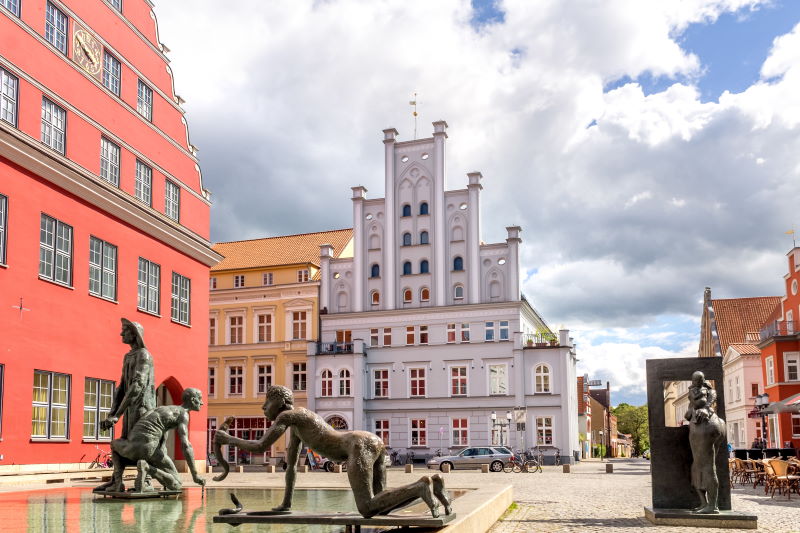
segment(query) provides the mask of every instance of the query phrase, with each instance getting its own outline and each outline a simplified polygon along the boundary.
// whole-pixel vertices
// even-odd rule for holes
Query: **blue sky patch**
[[[475,29],[479,29],[484,26],[494,24],[503,23],[505,20],[505,12],[500,9],[498,5],[498,0],[471,0],[471,4],[473,9],[473,16],[471,20],[471,24]]]

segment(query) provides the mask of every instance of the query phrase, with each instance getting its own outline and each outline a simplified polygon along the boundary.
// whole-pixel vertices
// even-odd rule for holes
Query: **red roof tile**
[[[746,344],[747,332],[758,332],[776,307],[780,305],[781,297],[755,297],[751,298],[719,299],[712,299],[716,328],[718,333],[721,353],[724,355],[731,344]]]

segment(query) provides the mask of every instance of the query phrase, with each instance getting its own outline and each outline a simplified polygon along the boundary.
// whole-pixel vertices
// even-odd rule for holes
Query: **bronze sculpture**
[[[380,514],[386,514],[419,498],[427,504],[433,517],[439,516],[437,499],[442,504],[447,515],[451,513],[450,501],[445,489],[443,480],[438,474],[430,477],[424,476],[417,481],[394,489],[386,489],[386,468],[384,460],[385,443],[374,434],[364,431],[336,431],[318,415],[302,407],[293,407],[293,393],[286,387],[273,386],[268,389],[266,400],[262,407],[266,418],[274,422],[260,440],[250,441],[232,437],[226,431],[218,430],[215,435],[215,443],[232,445],[249,452],[263,452],[291,427],[287,455],[286,486],[283,503],[272,511],[286,511],[291,508],[299,453],[303,443],[331,460],[347,462],[347,474],[358,510],[366,519]]]
[[[692,385],[689,389],[688,394],[690,406],[684,417],[689,421],[689,438],[693,459],[691,470],[691,480],[692,486],[700,497],[701,505],[693,511],[702,514],[719,514],[717,498],[719,489],[719,482],[716,469],[716,459],[718,451],[725,444],[726,432],[725,421],[717,416],[714,407],[717,395],[711,384],[705,378],[703,372],[697,371],[692,374]]]

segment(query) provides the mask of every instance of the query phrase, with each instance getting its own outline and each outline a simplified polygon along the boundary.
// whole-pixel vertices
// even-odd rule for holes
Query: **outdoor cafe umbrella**
[[[785,412],[800,413],[800,392],[783,400],[770,403],[767,407],[764,408],[762,412],[766,414],[775,414]]]

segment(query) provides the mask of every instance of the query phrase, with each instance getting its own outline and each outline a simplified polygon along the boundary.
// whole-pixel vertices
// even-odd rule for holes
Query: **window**
[[[447,343],[454,343],[456,340],[456,324],[454,323],[448,323],[447,326]]]
[[[117,11],[122,12],[122,0],[109,0],[111,4]]]
[[[542,446],[549,446],[553,444],[553,417],[548,416],[544,417],[536,417],[537,435],[537,445]]]
[[[493,395],[508,395],[507,365],[503,364],[496,364],[494,365],[488,365],[489,374],[490,394]]]
[[[509,321],[500,321],[499,338],[499,340],[503,341],[505,340],[509,340]]]
[[[774,368],[774,360],[772,356],[766,358],[765,362],[766,366],[766,375],[767,385],[771,385],[775,383]]]
[[[90,440],[111,440],[111,429],[105,430],[100,429],[100,421],[104,420],[108,415],[111,408],[114,391],[114,382],[110,381],[92,378],[85,378],[83,422],[83,438]]]
[[[407,232],[402,235],[402,245],[405,246],[411,246],[412,243],[411,234]]]
[[[307,372],[306,363],[293,363],[292,368],[292,389],[295,391],[305,391],[307,386]]]
[[[382,419],[380,420],[375,420],[375,433],[383,442],[385,446],[389,445],[389,419]]]
[[[470,342],[470,325],[467,323],[463,323],[460,325],[461,341],[462,342]]]
[[[380,277],[380,268],[378,264],[374,264],[371,266],[371,270],[370,277],[372,278],[376,278]]]
[[[207,417],[207,454],[211,453],[213,450],[213,441],[215,433],[217,429],[217,417]]]
[[[387,347],[392,345],[392,332],[391,328],[384,328],[383,331],[383,346]]]
[[[300,282],[308,282],[309,280],[309,270],[307,269],[302,269],[297,271],[297,281]]]
[[[244,327],[243,325],[244,317],[240,316],[229,316],[229,344],[243,344],[243,331]]]
[[[379,291],[375,290],[370,293],[370,300],[372,305],[379,305],[380,303],[380,295]]]
[[[261,343],[272,342],[272,314],[258,314],[256,318],[257,330],[257,342]]]
[[[758,383],[751,383],[751,397],[756,397],[759,393],[759,387]]]
[[[103,85],[116,95],[120,97],[120,88],[121,84],[120,80],[121,76],[121,66],[118,60],[105,49],[103,59],[103,72],[102,79]]]
[[[463,265],[463,259],[460,257],[455,257],[453,261],[453,270],[456,271],[462,271],[464,270]]]
[[[455,366],[450,368],[451,386],[451,396],[467,396],[467,366]]]
[[[3,195],[0,195],[0,264],[6,264],[7,259],[6,252],[7,247],[6,242],[7,212],[8,210],[7,203],[7,197]]]
[[[117,247],[100,239],[90,236],[89,263],[89,293],[96,296],[111,300],[116,300],[117,255]]]
[[[453,418],[451,424],[452,446],[468,446],[468,418]]]
[[[152,89],[141,80],[138,80],[137,99],[137,112],[145,118],[150,121],[152,120],[153,92]]]
[[[272,373],[272,365],[268,364],[258,364],[256,367],[256,377],[257,381],[256,386],[257,395],[265,395],[272,384],[273,380]]]
[[[388,375],[389,373],[388,369],[376,369],[373,371],[374,397],[377,398],[389,398],[389,379]]]
[[[329,397],[333,396],[333,376],[330,370],[324,369],[321,374],[321,397]]]
[[[411,262],[407,261],[403,263],[403,275],[411,275],[412,273],[412,269]]]
[[[42,102],[41,125],[41,141],[48,146],[61,154],[65,154],[66,111],[45,97],[43,97]]]
[[[67,55],[67,47],[68,19],[66,15],[49,2],[47,2],[46,11],[45,38],[49,42],[63,54]]]
[[[409,368],[410,390],[410,397],[424,397],[426,394],[426,368]]]
[[[402,217],[410,217],[411,215],[411,206],[408,204],[404,204],[402,207]]]
[[[208,392],[209,396],[215,396],[216,380],[216,367],[208,367]]]
[[[735,385],[736,399],[737,401],[741,401],[741,391],[740,380],[738,376],[736,376],[735,379]],[[795,375],[796,373],[796,366],[795,368]]]
[[[454,290],[454,298],[455,300],[459,300],[464,298],[464,290],[463,286],[459,284],[460,285],[455,285]]]
[[[173,321],[186,325],[190,325],[190,286],[191,280],[177,273],[173,272],[172,277],[171,315]]]
[[[786,370],[786,381],[798,381],[800,378],[798,374],[798,369],[800,366],[800,352],[785,352],[784,355]]]
[[[166,179],[165,202],[165,212],[166,216],[176,221],[180,221],[180,187],[176,184]]]
[[[70,375],[36,370],[34,374],[32,410],[32,426],[31,437],[37,439],[68,439],[70,384]]]
[[[214,290],[217,289],[217,278],[215,277],[210,277],[209,282],[209,288],[210,290]]]
[[[100,177],[104,180],[116,186],[119,186],[120,164],[120,147],[103,137],[101,137],[100,168]]]
[[[429,273],[429,261],[423,259],[420,263],[420,273],[422,274]]]
[[[431,301],[430,300],[430,291],[427,287],[423,287],[420,291],[420,301],[425,302]]]
[[[42,213],[40,228],[40,254],[39,273],[40,277],[66,285],[71,285],[72,281],[71,269],[72,255],[72,227]]]
[[[351,396],[351,372],[347,369],[342,369],[339,373],[339,396]]]
[[[377,328],[371,328],[370,333],[370,346],[375,347],[379,345],[379,329]]]
[[[429,244],[429,235],[427,231],[421,231],[420,236],[419,243],[422,244]]]
[[[292,313],[292,330],[293,340],[302,340],[306,338],[306,319],[307,311],[296,311]]]
[[[426,419],[410,419],[411,427],[411,446],[427,446],[427,438]]]
[[[494,326],[494,322],[492,321],[488,321],[486,322],[485,323],[485,341],[494,341],[494,332],[495,334]]]
[[[416,344],[415,343],[415,328],[412,326],[407,326],[406,329],[406,344],[407,346]]]
[[[262,280],[262,285],[266,286],[270,286],[273,285],[273,273],[263,273]]]
[[[149,206],[152,206],[152,168],[137,159],[136,162],[135,187],[135,196],[136,198]]]
[[[800,438],[800,414],[792,414],[791,416],[792,438]]]
[[[160,265],[140,257],[138,269],[138,292],[137,307],[142,310],[155,314],[160,313],[160,298],[159,294],[160,278]]]
[[[228,394],[231,396],[241,396],[243,393],[243,366],[230,366],[228,369]]]
[[[19,10],[19,0],[0,0],[0,6],[4,7],[10,11],[19,18],[20,13]]]
[[[422,325],[424,326],[419,326],[419,344],[422,345],[427,345],[428,343],[428,326],[426,325]]]
[[[244,287],[245,283],[245,276],[243,275],[234,275],[234,282],[233,284],[234,288],[240,288]]]
[[[409,289],[404,289],[403,294],[403,302],[406,303],[411,303],[413,298],[412,291]]]
[[[0,119],[16,126],[17,120],[18,82],[17,78],[4,69],[0,68]],[[3,0],[0,0],[1,5]]]
[[[209,317],[209,345],[216,345],[216,332],[217,322],[215,317]]]
[[[535,366],[535,393],[550,393],[550,370],[548,366],[543,364]]]
[[[423,202],[420,204],[419,213],[421,215],[428,215],[429,213],[429,206],[427,202]]]

